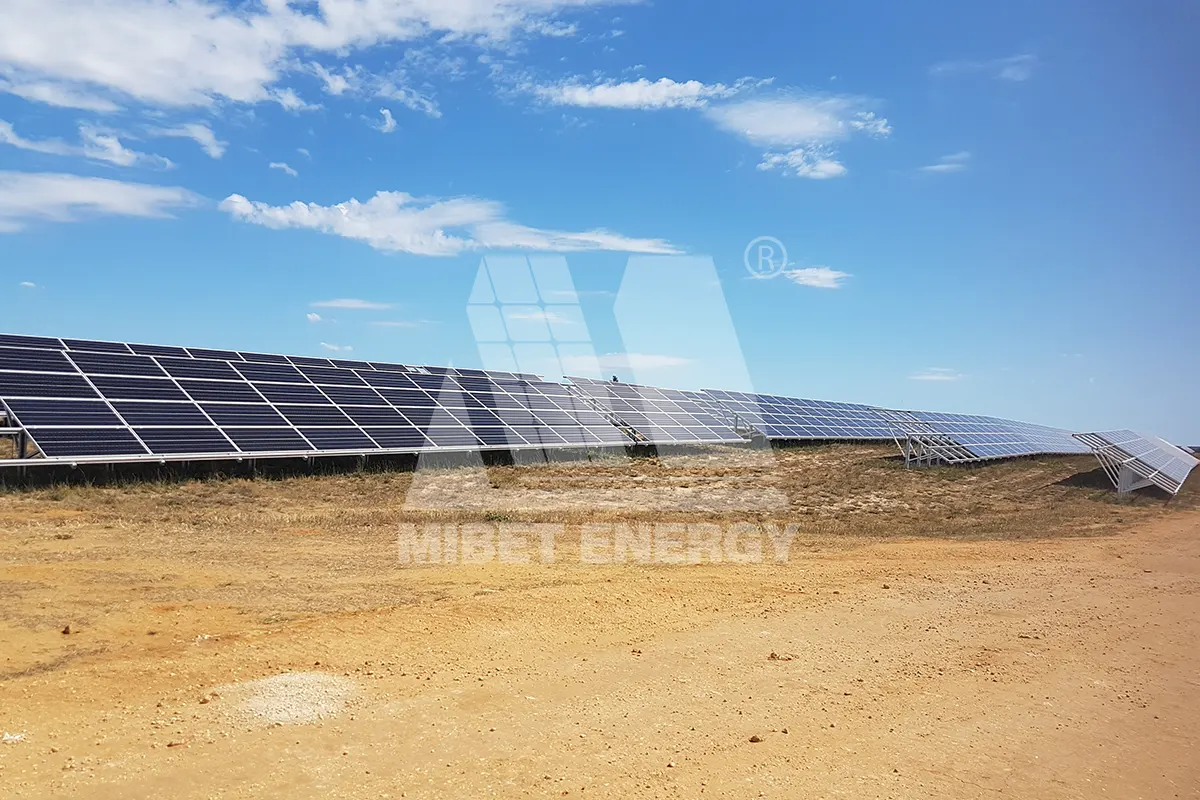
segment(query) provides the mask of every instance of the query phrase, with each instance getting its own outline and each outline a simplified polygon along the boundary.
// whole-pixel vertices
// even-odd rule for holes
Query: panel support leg
[[[1139,476],[1131,469],[1126,465],[1123,464],[1119,467],[1117,479],[1117,493],[1121,496],[1125,496],[1138,489],[1150,486],[1152,482]]]

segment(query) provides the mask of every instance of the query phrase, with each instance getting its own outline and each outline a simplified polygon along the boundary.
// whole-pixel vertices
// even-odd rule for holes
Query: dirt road
[[[542,797],[1167,798],[1200,796],[1200,512],[1182,510],[1131,517],[1124,530],[1104,536],[986,541],[804,536],[786,564],[451,566],[399,569],[391,534],[351,536],[293,527],[246,541],[236,529],[223,539],[176,541],[173,549],[138,527],[95,517],[76,525],[68,510],[9,532],[0,545],[0,733],[0,797]],[[232,684],[287,673],[323,673],[348,679],[352,688],[340,712],[314,722],[276,725],[246,713]],[[44,507],[23,499],[8,509],[27,521]]]

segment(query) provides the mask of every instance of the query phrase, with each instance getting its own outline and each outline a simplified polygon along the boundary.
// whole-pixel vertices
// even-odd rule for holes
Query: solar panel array
[[[917,420],[939,435],[949,439],[970,453],[968,458],[947,458],[952,464],[962,461],[1017,457],[1038,454],[1068,454],[1089,452],[1073,439],[1068,431],[993,417],[935,412],[914,411],[909,413]]]
[[[804,399],[762,394],[706,389],[703,393],[735,416],[738,422],[752,427],[768,439],[833,439],[866,440],[893,439],[894,431],[879,410],[865,405]]]
[[[698,393],[573,377],[569,377],[574,389],[587,398],[603,413],[616,421],[618,425],[633,432],[638,443],[674,445],[692,445],[702,443],[745,443],[745,438],[736,432],[731,425],[712,413]]]
[[[1190,473],[1200,462],[1189,454],[1163,440],[1144,436],[1128,430],[1074,434],[1075,438],[1095,453],[1118,487],[1122,485],[1117,472],[1122,467],[1126,467],[1136,475],[1173,494],[1178,493]]]
[[[503,449],[627,444],[629,439],[563,386],[518,373],[441,368],[176,347],[0,335],[0,402],[47,457],[112,457],[320,453],[411,452],[434,449]]]
[[[0,335],[0,417],[9,436],[22,430],[46,459],[100,461],[398,453],[606,446],[744,443],[752,432],[773,440],[903,440],[906,459],[958,463],[1039,454],[1096,452],[1108,470],[1124,466],[1174,492],[1197,462],[1176,447],[1126,431],[1075,435],[1060,429],[986,416],[885,409],[863,405],[719,390],[692,392],[572,377],[570,386],[548,382],[533,374],[70,339]]]

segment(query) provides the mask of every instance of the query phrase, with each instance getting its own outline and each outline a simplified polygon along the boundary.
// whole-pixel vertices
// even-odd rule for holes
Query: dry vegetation
[[[0,438],[0,460],[15,458],[16,456],[16,450],[14,441],[12,439],[4,438]]]
[[[292,796],[564,796],[696,796],[702,793],[766,796],[892,795],[995,796],[1016,768],[1025,797],[1161,795],[1198,777],[1187,754],[1197,743],[1197,703],[1162,704],[1187,681],[1186,652],[1200,630],[1196,480],[1170,504],[1150,493],[1119,502],[1086,458],[1028,460],[968,469],[905,470],[889,448],[846,445],[763,452],[716,450],[660,460],[617,459],[509,467],[0,491],[0,727],[29,733],[29,741],[0,747],[0,796],[146,796],[243,796],[268,790]],[[578,563],[578,525],[600,522],[747,522],[798,524],[793,557],[785,564],[597,567]],[[556,564],[399,567],[395,534],[404,522],[564,523]],[[360,698],[349,717],[276,732],[230,723],[210,691],[233,682],[314,668],[353,679]],[[1124,771],[1103,771],[1106,758],[1121,758]]]

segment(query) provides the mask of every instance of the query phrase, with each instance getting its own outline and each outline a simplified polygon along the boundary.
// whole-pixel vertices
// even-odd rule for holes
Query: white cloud
[[[271,91],[270,98],[279,104],[284,110],[296,113],[310,111],[315,111],[321,108],[320,104],[311,104],[304,100],[291,88],[284,88]]]
[[[311,154],[309,150],[305,148],[297,148],[297,153],[298,153],[311,160]]]
[[[847,173],[847,168],[834,157],[834,152],[828,147],[816,146],[802,147],[780,153],[766,153],[757,167],[760,171],[780,170],[786,175],[819,180],[840,177]]]
[[[381,123],[376,125],[377,129],[386,134],[393,132],[397,129],[397,124],[390,110],[386,108],[380,108],[379,111],[383,118]]]
[[[256,103],[273,99],[295,110],[308,106],[291,91],[277,85],[287,70],[296,68],[297,56],[328,53],[344,59],[349,52],[382,44],[439,41],[498,43],[520,36],[559,36],[572,34],[573,28],[554,19],[557,13],[592,6],[615,5],[629,0],[324,0],[319,3],[282,0],[243,3],[197,0],[4,0],[0,5],[0,89],[44,102],[109,111],[131,100],[158,107],[210,106],[219,102]],[[327,90],[340,91],[345,74],[328,69]]]
[[[37,284],[33,282],[29,281],[23,281],[19,283],[19,287],[29,289],[34,289],[38,288]]]
[[[1022,82],[1031,78],[1038,64],[1038,58],[1032,54],[1019,54],[1007,57],[988,60],[970,60],[942,62],[930,68],[930,73],[936,76],[949,76],[973,74],[985,74],[993,78],[1013,82]]]
[[[640,371],[642,372],[680,367],[693,363],[691,359],[659,354],[627,353],[609,353],[597,356],[583,355],[566,355],[561,358],[563,371],[570,373],[589,372],[598,367],[603,371],[624,370]]]
[[[440,118],[442,114],[436,103],[430,98],[413,89],[398,85],[390,80],[385,80],[376,88],[376,96],[397,101],[413,111],[422,113],[433,118]]]
[[[717,84],[705,84],[695,80],[680,82],[667,78],[652,81],[642,78],[634,81],[596,83],[588,85],[575,81],[566,81],[550,85],[529,85],[525,88],[540,99],[553,105],[592,108],[632,109],[699,108],[707,105],[710,100],[729,97],[751,85],[763,84],[748,78],[743,79],[732,85]]]
[[[170,217],[172,209],[196,205],[200,200],[186,189],[54,173],[0,172],[0,232],[18,231],[33,221],[67,222],[89,216]]]
[[[82,150],[85,157],[127,167],[138,165],[165,168],[173,166],[170,160],[160,156],[133,151],[123,146],[116,133],[85,125],[80,127],[80,136],[83,142]]]
[[[312,324],[316,324],[321,323],[323,319],[320,314],[316,313],[308,313],[306,316],[307,321]]]
[[[348,310],[387,310],[393,308],[392,304],[382,303],[359,299],[347,298],[324,301],[319,301],[309,304],[315,308],[328,308]]]
[[[151,131],[152,135],[163,137],[172,137],[187,138],[194,141],[212,158],[219,159],[224,155],[228,143],[217,139],[210,127],[204,123],[189,123],[169,128],[158,128]]]
[[[920,171],[931,173],[945,173],[956,172],[965,170],[971,157],[970,153],[966,151],[956,153],[942,156],[936,163],[919,167]]]
[[[122,166],[144,165],[164,168],[172,166],[169,160],[155,155],[140,153],[124,147],[115,133],[85,125],[80,126],[79,133],[81,141],[79,145],[70,144],[58,139],[31,140],[18,135],[10,123],[0,119],[0,144],[7,144],[16,148],[39,153],[66,156],[81,157]]]
[[[865,108],[867,101],[855,97],[834,95],[830,96],[802,96],[750,99],[733,103],[710,106],[704,112],[718,127],[742,137],[752,144],[770,147],[786,147],[812,143],[826,143],[846,138],[855,131],[877,136],[887,136],[892,132],[888,122]]]
[[[679,250],[663,240],[630,238],[603,230],[594,230],[575,233],[531,228],[505,219],[503,206],[497,202],[473,198],[432,199],[415,197],[405,192],[381,192],[364,203],[354,199],[332,206],[297,201],[285,206],[273,206],[234,194],[224,200],[220,207],[236,219],[275,229],[297,228],[313,230],[365,242],[377,250],[436,256],[450,256],[467,250],[488,249],[516,249],[549,252],[601,251],[676,254]]]
[[[868,102],[861,98],[840,95],[818,96],[795,95],[753,99],[711,106],[703,110],[705,115],[721,129],[737,135],[753,145],[770,148],[763,156],[757,168],[764,171],[780,170],[783,174],[802,178],[823,179],[841,177],[848,170],[838,158],[833,144],[858,133],[879,139],[890,135],[892,129],[887,121],[866,108]]]
[[[950,368],[938,367],[931,367],[914,373],[909,376],[910,380],[924,381],[929,382],[953,382],[961,380],[964,376],[955,370]]]
[[[801,268],[784,270],[782,274],[788,279],[799,285],[817,288],[832,289],[842,288],[844,280],[852,276],[848,273],[842,272],[824,266],[817,266],[813,267]]]
[[[293,177],[298,177],[298,172],[285,162],[270,162],[268,165],[269,168],[279,170]]]
[[[101,113],[110,113],[119,110],[119,106],[112,101],[59,84],[34,81],[18,82],[6,80],[0,76],[0,93],[7,93],[32,101],[56,107],[79,109]]]
[[[338,353],[348,353],[353,351],[353,347],[348,345],[339,345],[325,342],[321,342],[320,346],[326,350]]]

